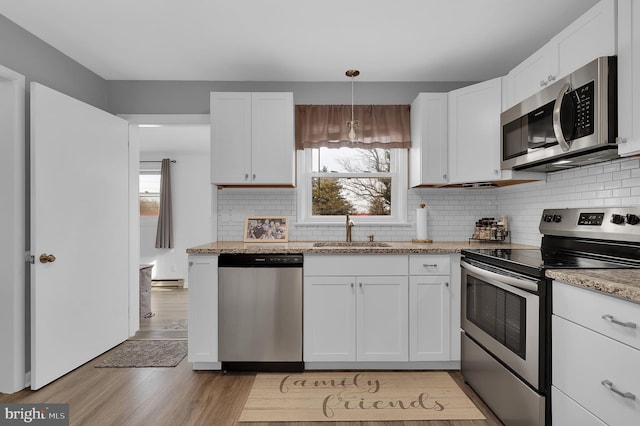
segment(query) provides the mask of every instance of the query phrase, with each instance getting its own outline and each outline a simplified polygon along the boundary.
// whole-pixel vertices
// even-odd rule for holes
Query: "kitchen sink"
[[[313,244],[313,247],[365,247],[363,248],[372,247],[390,247],[390,245],[386,243],[382,242],[363,241],[357,242],[346,242],[328,241],[323,242],[317,242]]]

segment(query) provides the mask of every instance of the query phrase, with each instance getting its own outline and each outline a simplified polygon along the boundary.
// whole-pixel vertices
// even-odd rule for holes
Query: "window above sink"
[[[308,148],[298,151],[298,183],[297,210],[298,222],[304,224],[343,224],[345,214],[350,214],[356,225],[361,224],[407,224],[407,175],[400,172],[407,169],[407,149]]]

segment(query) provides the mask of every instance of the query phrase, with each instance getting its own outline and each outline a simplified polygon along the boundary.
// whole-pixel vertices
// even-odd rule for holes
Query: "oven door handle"
[[[522,289],[534,292],[538,292],[538,283],[534,281],[526,280],[500,274],[477,267],[462,260],[460,262],[461,267],[470,271],[481,278],[491,279]]]

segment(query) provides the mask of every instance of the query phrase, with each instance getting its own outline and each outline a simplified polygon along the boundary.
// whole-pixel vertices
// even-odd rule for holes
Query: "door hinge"
[[[35,256],[31,255],[30,251],[26,251],[28,252],[25,252],[25,261],[26,263],[35,264]]]

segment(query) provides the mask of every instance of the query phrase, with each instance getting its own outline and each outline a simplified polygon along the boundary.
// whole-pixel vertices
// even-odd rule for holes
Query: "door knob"
[[[40,255],[39,259],[41,263],[51,263],[55,261],[56,259],[54,255],[52,254],[46,255],[48,254],[44,253]]]

